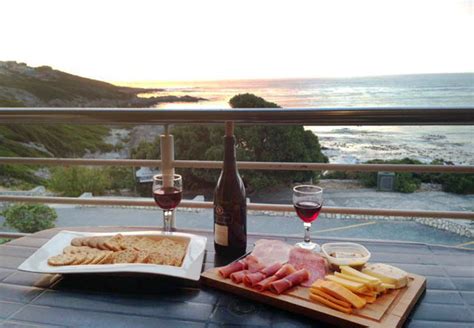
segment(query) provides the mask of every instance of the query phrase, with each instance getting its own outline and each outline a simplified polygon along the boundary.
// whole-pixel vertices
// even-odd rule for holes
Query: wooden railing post
[[[169,125],[167,124],[163,126],[165,129],[164,134],[160,135],[161,164],[161,172],[163,175],[163,183],[165,187],[173,187],[173,178],[175,173],[173,164],[174,162],[174,140],[173,136],[169,132]],[[174,229],[176,228],[175,219],[175,211],[173,211],[173,215],[171,219],[171,228]]]

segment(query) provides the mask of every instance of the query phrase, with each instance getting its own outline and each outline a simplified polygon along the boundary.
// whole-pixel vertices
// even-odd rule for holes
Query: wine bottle
[[[234,257],[238,257],[242,255],[246,252],[247,237],[246,224],[246,201],[245,188],[242,180],[238,172],[236,163],[235,138],[233,134],[233,123],[226,122],[226,134],[224,137],[224,158],[223,167],[214,194],[214,244],[216,253],[223,256]]]

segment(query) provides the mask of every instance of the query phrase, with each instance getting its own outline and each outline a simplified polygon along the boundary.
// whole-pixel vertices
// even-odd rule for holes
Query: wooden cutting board
[[[368,304],[362,309],[356,310],[351,314],[346,314],[333,309],[309,299],[309,288],[301,287],[297,287],[281,295],[276,295],[267,291],[263,292],[259,292],[247,287],[243,284],[234,284],[231,279],[224,279],[217,273],[217,267],[206,271],[201,274],[201,281],[207,285],[280,308],[286,310],[303,315],[338,326],[345,327],[382,327],[386,328],[395,327],[401,327],[405,321],[409,313],[416,303],[419,298],[426,288],[426,278],[415,274],[409,274],[409,282],[407,287],[397,290],[391,290],[385,294],[377,298],[376,302],[372,304]]]

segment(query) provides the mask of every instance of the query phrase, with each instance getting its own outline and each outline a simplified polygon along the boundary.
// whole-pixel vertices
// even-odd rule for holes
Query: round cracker
[[[87,253],[86,256],[86,258],[82,264],[89,264],[93,261],[94,261],[96,254],[92,253]]]
[[[116,263],[133,263],[137,257],[137,254],[138,252],[134,250],[125,250],[123,251],[122,251],[114,253],[113,261],[114,265]]]
[[[65,254],[62,254],[54,256],[48,258],[48,264],[54,266],[61,266],[68,265],[72,264],[75,260],[75,258],[73,255]]]
[[[72,255],[75,257],[75,261],[70,265],[79,265],[84,263],[84,262],[87,258],[87,254],[83,253],[77,253]]]
[[[106,256],[97,264],[112,264],[113,262],[114,252],[110,251],[106,252]]]
[[[76,237],[77,238],[73,238],[71,241],[71,245],[74,246],[82,246],[82,242],[83,238],[81,237]]]

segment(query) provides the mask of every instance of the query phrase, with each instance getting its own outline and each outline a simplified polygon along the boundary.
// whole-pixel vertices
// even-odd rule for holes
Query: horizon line
[[[171,83],[190,82],[194,83],[199,82],[224,82],[247,81],[274,81],[297,80],[306,80],[329,79],[341,79],[364,78],[390,77],[397,76],[405,76],[428,75],[438,75],[461,74],[474,74],[474,71],[465,71],[461,72],[439,72],[417,73],[384,74],[366,75],[342,76],[333,76],[311,77],[286,77],[264,78],[240,78],[208,79],[190,79],[186,80],[180,79],[152,80],[102,80],[113,84],[126,83]]]

